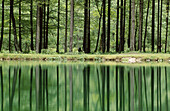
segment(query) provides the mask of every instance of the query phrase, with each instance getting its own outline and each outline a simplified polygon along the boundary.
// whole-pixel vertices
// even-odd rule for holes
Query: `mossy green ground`
[[[129,58],[133,58],[140,59],[142,61],[148,61],[146,60],[153,61],[169,61],[170,59],[170,54],[156,53],[132,53],[114,54],[16,54],[4,53],[0,53],[0,60],[35,60],[54,61],[123,61],[121,60],[127,61],[125,60]]]

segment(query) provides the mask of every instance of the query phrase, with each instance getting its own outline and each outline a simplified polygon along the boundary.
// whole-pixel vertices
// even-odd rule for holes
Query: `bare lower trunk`
[[[69,48],[70,46],[69,52],[72,52],[73,48],[73,37],[74,23],[74,0],[71,0],[71,16],[70,29],[70,44]]]
[[[1,34],[0,47],[0,52],[2,48],[3,39],[3,36],[4,32],[3,34],[4,30],[4,0],[2,0],[2,17],[1,30]]]
[[[135,0],[132,0],[132,26],[131,30],[132,30],[130,44],[130,50],[133,51],[135,50],[135,45],[134,47],[135,43],[134,45],[135,32]]]

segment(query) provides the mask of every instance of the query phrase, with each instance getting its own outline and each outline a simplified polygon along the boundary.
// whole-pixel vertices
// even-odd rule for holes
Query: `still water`
[[[85,64],[61,64],[51,63],[47,64],[35,63],[15,63],[11,64],[7,63],[0,63],[0,111],[67,111],[123,111],[170,111],[170,66],[134,65],[111,65],[89,64],[83,63]]]

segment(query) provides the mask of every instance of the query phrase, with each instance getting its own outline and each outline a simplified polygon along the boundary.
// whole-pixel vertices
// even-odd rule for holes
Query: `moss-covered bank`
[[[1,61],[12,60],[17,60],[21,61],[23,60],[32,61],[36,60],[34,61],[98,61],[103,62],[107,61],[124,62],[139,62],[152,61],[169,62],[170,60],[170,54],[161,54],[143,53],[135,53],[117,54],[72,54],[74,55],[68,54],[17,54],[1,53],[0,55],[0,59]]]

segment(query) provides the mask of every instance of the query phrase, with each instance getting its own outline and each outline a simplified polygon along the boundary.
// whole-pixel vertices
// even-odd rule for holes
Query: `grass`
[[[155,54],[157,53],[132,53],[114,54],[20,54],[0,53],[0,59],[1,61],[8,60],[25,60],[30,61],[34,60],[39,61],[97,61],[101,62],[112,61],[122,62],[126,62],[131,58],[139,59],[139,61],[164,61],[169,62],[170,60],[170,54],[165,54],[161,53]]]

